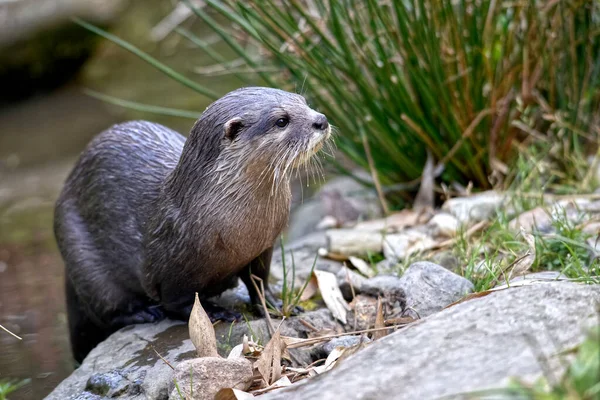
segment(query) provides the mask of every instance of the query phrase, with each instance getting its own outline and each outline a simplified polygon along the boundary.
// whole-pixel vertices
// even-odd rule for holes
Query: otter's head
[[[310,108],[302,96],[277,89],[258,87],[250,87],[236,90],[227,94],[209,106],[202,115],[192,131],[190,139],[195,142],[197,150],[212,149],[216,168],[223,170],[257,170],[261,174],[272,170],[275,177],[283,177],[292,169],[305,163],[319,150],[330,136],[331,130],[326,117]]]

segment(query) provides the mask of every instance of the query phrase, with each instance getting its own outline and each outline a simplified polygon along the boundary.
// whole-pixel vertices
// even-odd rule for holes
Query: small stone
[[[372,328],[374,327],[377,311],[377,298],[371,296],[359,294],[354,298],[350,304],[352,310],[347,313],[347,322],[346,326],[351,330],[364,330]]]
[[[456,236],[460,225],[459,221],[452,215],[448,213],[438,213],[432,217],[428,224],[431,227],[433,236],[444,236],[450,238]]]
[[[494,191],[487,191],[468,197],[453,198],[446,201],[441,208],[453,215],[462,223],[472,223],[491,219],[496,215],[497,209],[501,207],[506,198],[504,194],[501,194]]]
[[[512,278],[509,283],[513,283],[528,280],[534,281],[539,280],[544,281],[565,280],[569,278],[559,271],[541,271],[534,273],[530,273]],[[501,286],[506,283],[502,282],[497,286]]]
[[[439,265],[429,262],[417,262],[410,265],[397,283],[403,288],[406,295],[407,307],[415,310],[420,317],[425,317],[441,310],[446,306],[460,299],[473,291],[474,287],[471,282]]]
[[[387,259],[396,260],[403,260],[415,253],[433,248],[437,243],[428,235],[417,230],[412,229],[396,234],[389,234],[384,237],[383,248],[384,255]]]
[[[354,346],[361,343],[367,343],[372,341],[365,335],[349,335],[331,339],[331,340],[322,345],[323,351],[328,355],[337,347],[342,347],[346,348]]]
[[[548,212],[542,207],[536,207],[534,209],[524,212],[509,222],[509,229],[514,232],[519,232],[521,226],[528,232],[538,231],[544,233],[548,233],[552,231],[552,219]]]
[[[367,279],[358,273],[344,266],[336,275],[339,287],[345,300],[351,301],[353,297],[352,288],[353,287],[355,293],[360,293],[362,286]]]
[[[379,275],[369,279],[362,283],[360,290],[360,292],[376,297],[381,294],[386,293],[394,292],[402,288],[402,281],[399,277],[392,275]]]
[[[447,269],[453,272],[458,272],[461,265],[459,260],[452,250],[447,250],[445,251],[440,251],[435,253],[432,257],[431,261],[442,266]]]
[[[350,229],[338,229],[327,231],[328,252],[351,256],[366,257],[370,253],[381,253],[383,249],[383,235],[373,232],[369,232]]]
[[[196,400],[210,400],[214,399],[216,393],[223,388],[232,388],[242,390],[247,390],[253,382],[253,369],[252,362],[244,358],[226,359],[215,357],[203,357],[189,360],[179,363],[175,368],[170,398],[177,399],[180,393],[186,398],[192,398]]]

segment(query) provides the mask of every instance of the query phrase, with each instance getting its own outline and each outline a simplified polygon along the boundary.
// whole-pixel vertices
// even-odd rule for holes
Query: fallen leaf
[[[242,391],[243,390],[229,388],[225,388],[220,390],[216,393],[214,400],[241,400],[250,399],[255,397],[253,394]]]
[[[318,291],[318,283],[316,278],[314,274],[310,276],[309,281],[302,294],[300,298],[300,301],[306,301],[313,297]]]
[[[334,317],[345,324],[347,320],[346,315],[350,308],[348,304],[345,300],[338,286],[336,276],[332,273],[324,271],[316,270],[313,273],[317,280],[322,297],[326,305]]]
[[[232,359],[242,357],[244,353],[243,351],[244,349],[244,343],[234,346],[227,357],[228,359]]]
[[[198,357],[220,357],[217,351],[216,338],[214,328],[208,316],[202,306],[196,292],[195,297],[194,305],[192,309],[189,321],[189,333],[191,340],[195,347],[198,355]]]
[[[434,193],[435,171],[434,161],[433,156],[428,148],[427,153],[427,158],[421,178],[421,184],[413,205],[413,209],[416,211],[426,210],[430,210],[434,208]]]
[[[280,334],[279,327],[277,329],[263,350],[257,361],[255,362],[255,366],[268,386],[280,379],[281,375],[281,364],[282,352],[285,347],[285,343],[282,339]]]
[[[382,301],[380,296],[377,301],[376,318],[374,328],[377,329],[383,328],[385,327],[383,311],[383,306]],[[387,335],[387,330],[378,330],[373,333],[373,340],[377,340]]]
[[[332,369],[335,365],[336,364],[338,359],[342,356],[347,349],[348,348],[341,346],[339,346],[333,349],[333,350],[328,356],[323,366],[324,367],[324,371],[328,371]]]
[[[352,256],[350,256],[349,259],[350,263],[362,274],[367,277],[373,277],[375,274],[375,272],[367,262],[360,258]]]

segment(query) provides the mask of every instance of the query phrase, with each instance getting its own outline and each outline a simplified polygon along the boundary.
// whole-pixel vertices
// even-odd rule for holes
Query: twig
[[[173,370],[174,370],[174,367],[163,357],[162,357],[154,347],[152,347],[153,351],[158,355],[161,360]]]
[[[287,346],[288,349],[292,349],[311,345],[334,338],[365,333],[377,332],[377,331],[394,329],[395,328],[401,328],[406,326],[410,323],[406,323],[402,324],[392,325],[380,328],[374,328],[356,331],[347,332],[339,334],[326,335],[314,338],[308,339],[303,340],[302,342],[288,344]]]
[[[13,333],[6,328],[1,325],[0,324],[0,329],[4,330],[6,332],[19,340],[22,340],[22,338]]]
[[[468,238],[477,232],[485,227],[490,222],[486,221],[480,221],[467,230],[464,235],[464,239]],[[441,242],[432,247],[430,250],[437,250],[446,247],[454,245],[458,240],[458,238],[453,238],[442,242]]]
[[[256,290],[262,305],[269,330],[271,335],[273,335],[275,331],[274,327],[272,323],[266,303],[264,293],[264,289],[263,280],[259,277],[253,274],[251,276],[251,280]],[[258,280],[260,283],[260,290],[255,280]]]

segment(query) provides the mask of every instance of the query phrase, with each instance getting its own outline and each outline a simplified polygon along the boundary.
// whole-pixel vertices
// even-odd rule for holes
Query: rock
[[[398,290],[403,288],[403,281],[398,277],[394,275],[385,275],[381,274],[363,282],[359,288],[357,288],[360,292],[376,297],[380,294],[394,292]]]
[[[406,297],[407,308],[411,308],[416,311],[421,318],[430,315],[439,311],[446,306],[460,299],[472,291],[474,287],[472,283],[466,279],[450,271],[439,265],[429,262],[417,262],[410,265],[401,277],[395,282],[404,290]]]
[[[367,295],[358,294],[350,303],[351,310],[347,314],[347,321],[346,325],[347,329],[351,331],[366,330],[374,327],[377,311],[377,298]]]
[[[351,335],[334,338],[329,341],[325,343],[321,346],[324,353],[328,355],[337,347],[342,347],[346,348],[351,347],[360,343],[368,343],[372,341],[369,338],[363,334],[364,335]]]
[[[330,399],[409,399],[468,398],[466,393],[493,388],[505,388],[510,378],[515,377],[530,383],[544,375],[544,368],[548,367],[550,375],[559,377],[565,368],[562,358],[555,355],[582,342],[586,329],[597,324],[596,304],[600,301],[600,286],[560,282],[551,282],[498,291],[485,296],[460,303],[376,341],[364,349],[338,364],[334,369],[316,379],[275,392],[264,395],[265,400]],[[542,355],[544,362],[538,361]]]
[[[204,400],[213,400],[217,392],[224,388],[232,388],[242,390],[246,390],[251,386],[253,379],[253,366],[252,362],[244,358],[225,359],[214,357],[206,357],[188,360],[180,363],[175,367],[173,379],[170,388],[170,399],[178,399],[182,394],[185,399]]]
[[[341,262],[328,259],[318,256],[318,249],[326,245],[326,240],[324,232],[312,234],[300,239],[287,244],[284,247],[285,258],[282,257],[282,252],[280,248],[276,248],[273,253],[270,272],[271,280],[275,281],[279,284],[282,284],[284,276],[283,260],[285,259],[285,265],[287,270],[288,282],[290,285],[293,274],[292,270],[295,266],[295,283],[296,287],[301,287],[309,275],[314,264],[316,269],[337,273],[342,266]]]
[[[99,395],[103,398],[163,400],[168,398],[174,371],[166,363],[175,366],[184,361],[196,358],[196,353],[190,338],[187,324],[178,321],[164,320],[155,324],[134,325],[123,328],[98,345],[86,358],[80,367],[59,385],[46,399],[59,400],[74,398],[92,399]],[[241,343],[244,335],[252,336],[262,344],[266,344],[270,338],[266,322],[262,319],[232,324],[224,322],[216,323],[215,330],[219,355],[225,358],[234,346]],[[343,329],[333,318],[326,308],[286,319],[281,325],[281,335],[305,338],[314,333],[312,328],[321,331],[333,333],[342,333]],[[318,358],[317,349],[300,348],[289,350],[295,361],[294,366],[306,366]],[[280,320],[273,319],[275,326],[280,325]],[[163,357],[166,362],[161,359],[158,354]]]
[[[442,251],[435,252],[430,260],[434,263],[440,265],[449,270],[453,272],[459,272],[461,266],[460,261],[451,249]]]
[[[560,271],[542,271],[540,272],[530,273],[512,278],[509,283],[513,283],[521,281],[552,281],[565,280],[569,278]],[[501,282],[498,286],[502,286],[505,285],[505,282]]]
[[[386,259],[401,261],[413,254],[433,248],[438,243],[428,235],[415,229],[410,229],[399,233],[385,235],[383,243],[383,252]]]
[[[544,233],[548,233],[553,230],[552,223],[552,218],[546,209],[542,207],[537,207],[533,209],[522,213],[509,222],[509,229],[515,232],[519,232],[521,227],[528,232],[538,231]]]
[[[80,367],[54,389],[46,399],[51,400],[63,400],[78,396],[88,396],[92,394],[123,399],[139,398],[140,392],[148,399],[166,399],[169,392],[168,387],[174,372],[166,362],[175,365],[182,361],[195,357],[195,350],[189,338],[187,325],[180,322],[165,320],[160,323],[130,326],[116,332],[90,352]],[[166,361],[161,360],[159,353]]]
[[[472,223],[491,219],[495,216],[497,211],[503,204],[506,198],[504,194],[499,193],[492,191],[487,191],[468,197],[462,197],[449,199],[443,204],[442,209],[453,215],[462,223]]]
[[[367,279],[358,273],[346,267],[342,267],[338,272],[336,276],[340,290],[345,300],[351,301],[353,297],[353,294],[351,286],[354,288],[354,294],[360,292],[363,283],[367,281]]]
[[[450,214],[446,213],[438,213],[433,216],[427,225],[431,228],[433,236],[442,236],[450,238],[456,236],[457,233],[460,227],[460,224],[457,218]]]
[[[22,98],[38,90],[53,88],[71,78],[91,53],[98,42],[98,36],[72,23],[71,18],[77,16],[97,25],[106,25],[115,19],[124,4],[124,0],[14,0],[0,2],[0,85],[3,89],[0,95],[0,101],[8,101]]]
[[[383,244],[384,238],[382,234],[374,232],[362,231],[351,229],[338,229],[327,231],[327,248],[330,252],[348,256],[367,257],[371,253],[381,253],[383,249]]]
[[[376,218],[382,215],[379,201],[375,191],[365,187],[352,178],[345,176],[341,176],[330,180],[322,186],[312,199],[307,200],[292,213],[287,236],[289,240],[295,240],[315,231],[319,223],[327,216],[333,217],[339,225],[359,220]],[[354,170],[354,174],[367,182],[371,180],[367,173]]]

